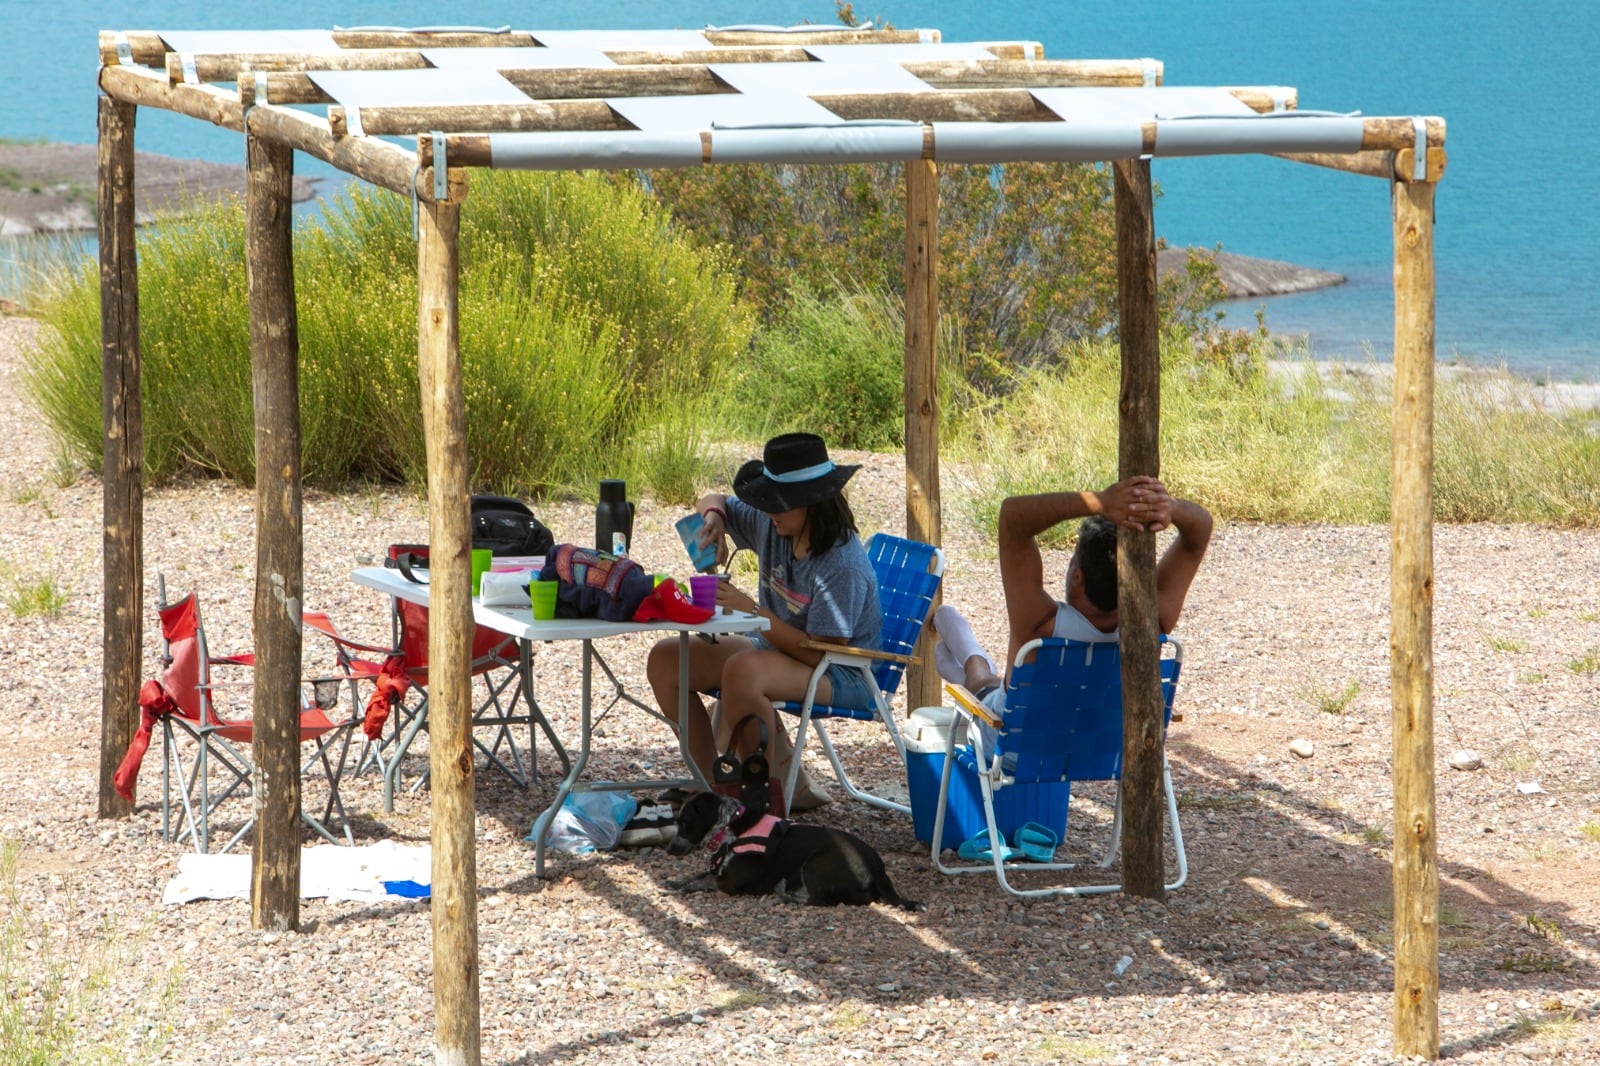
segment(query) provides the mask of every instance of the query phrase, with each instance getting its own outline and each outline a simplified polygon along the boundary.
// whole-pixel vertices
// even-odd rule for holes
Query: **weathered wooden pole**
[[[299,719],[302,649],[303,542],[297,336],[291,236],[293,150],[247,134],[246,262],[255,422],[256,524],[256,576],[253,615],[255,662],[253,758],[254,846],[252,861],[252,924],[256,929],[293,930],[299,926],[301,801]]]
[[[1395,328],[1392,433],[1391,658],[1394,818],[1394,1053],[1399,1056],[1438,1057],[1438,884],[1432,670],[1432,515],[1435,275],[1433,258],[1434,182],[1395,180],[1391,185],[1394,241]]]
[[[432,914],[437,1063],[443,1066],[478,1066],[481,1060],[476,894],[474,784],[470,721],[470,655],[472,630],[468,469],[458,323],[458,228],[464,181],[453,174],[449,200],[419,203],[418,291],[419,303],[419,374],[427,454],[430,563],[429,720],[432,811]]]
[[[904,383],[907,506],[906,529],[908,538],[939,546],[942,538],[939,457],[937,377],[938,291],[938,177],[936,164],[928,159],[906,163],[906,222],[904,268]],[[932,666],[932,635],[925,629],[918,642],[917,660],[907,671],[907,710],[941,704],[939,678]]]
[[[1124,892],[1157,900],[1164,896],[1162,779],[1164,759],[1163,709],[1159,675],[1159,617],[1156,598],[1154,533],[1118,529],[1118,594],[1124,731],[1122,778],[1122,844]],[[1160,357],[1153,196],[1148,159],[1115,162],[1114,189],[1122,373],[1119,402],[1119,478],[1159,474]]]
[[[134,805],[117,795],[112,781],[136,728],[142,668],[143,561],[142,557],[143,445],[137,264],[135,244],[135,106],[103,96],[98,100],[98,228],[102,346],[103,489],[103,676],[98,794],[99,817],[128,817]]]

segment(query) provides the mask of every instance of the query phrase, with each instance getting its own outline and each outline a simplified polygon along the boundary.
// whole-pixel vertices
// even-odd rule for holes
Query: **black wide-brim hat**
[[[774,438],[765,445],[763,459],[753,459],[743,465],[733,479],[733,491],[740,500],[766,513],[773,514],[814,505],[835,496],[861,466],[832,463],[822,437],[809,433],[787,433]]]

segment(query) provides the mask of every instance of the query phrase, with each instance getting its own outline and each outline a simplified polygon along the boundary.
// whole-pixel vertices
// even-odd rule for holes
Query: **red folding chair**
[[[209,851],[213,819],[223,804],[235,795],[250,795],[254,767],[252,762],[253,720],[228,717],[219,709],[218,694],[233,696],[250,688],[251,680],[219,681],[212,668],[252,668],[254,653],[220,656],[210,654],[195,593],[166,604],[164,579],[158,577],[158,607],[163,645],[161,679],[146,681],[140,692],[141,724],[115,777],[116,790],[131,802],[139,768],[157,723],[161,724],[163,757],[162,824],[165,839],[191,842],[199,853]],[[354,843],[339,787],[353,728],[360,719],[354,708],[346,718],[334,719],[328,712],[337,706],[339,688],[349,675],[308,678],[301,701],[299,741],[311,751],[301,767],[302,782],[314,781],[326,789],[320,816],[313,815],[302,794],[302,818],[311,829],[330,842]],[[253,809],[219,849],[226,853],[254,826]],[[325,613],[306,617],[318,631],[335,633]]]
[[[478,625],[473,634],[470,671],[481,698],[475,698],[472,714],[473,744],[489,763],[519,787],[527,789],[536,774],[534,732],[537,719],[521,683],[520,649],[515,637]],[[388,703],[395,724],[388,739],[381,736],[386,711],[371,702],[365,729],[373,744],[369,754],[384,776],[384,810],[393,810],[393,798],[402,777],[404,759],[418,733],[427,729],[428,640],[430,633],[427,607],[395,598],[393,604],[394,648],[386,652],[385,667],[393,678],[397,665],[410,686],[392,686]],[[413,545],[391,545],[387,553],[392,564],[405,555],[413,562],[426,560],[426,549]],[[411,787],[413,793],[425,784],[429,774],[425,766]],[[516,727],[528,728],[526,753],[517,739]],[[369,653],[379,649],[356,647]]]

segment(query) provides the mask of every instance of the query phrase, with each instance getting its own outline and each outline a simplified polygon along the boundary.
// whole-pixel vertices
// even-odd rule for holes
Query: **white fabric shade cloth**
[[[1362,146],[1363,122],[1357,115],[1277,110],[1260,115],[1226,88],[1197,86],[1041,87],[1029,90],[1040,106],[1060,121],[907,122],[886,106],[883,118],[859,118],[873,97],[935,96],[943,92],[906,70],[906,61],[996,59],[996,53],[982,43],[945,43],[930,31],[921,43],[809,43],[801,46],[812,61],[734,62],[705,65],[730,93],[609,96],[603,102],[630,128],[487,133],[492,167],[550,169],[673,167],[718,163],[826,163],[904,161],[925,157],[952,163],[994,163],[1018,160],[1105,161],[1150,156],[1356,151]],[[621,69],[607,51],[716,52],[719,44],[700,30],[500,30],[483,31],[503,42],[487,47],[421,47],[428,69],[309,71],[313,83],[345,109],[349,133],[362,136],[362,109],[526,105],[536,101],[499,71]],[[161,32],[162,39],[181,53],[339,52],[333,30]],[[828,99],[847,95],[853,100],[851,121],[829,109]],[[1280,102],[1294,90],[1269,89]],[[795,27],[819,33],[828,27]]]

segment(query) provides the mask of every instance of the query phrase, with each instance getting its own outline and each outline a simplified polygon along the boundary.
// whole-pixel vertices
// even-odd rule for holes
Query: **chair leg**
[[[1177,867],[1177,879],[1163,887],[1169,891],[1179,888],[1186,882],[1188,870],[1186,854],[1173,784],[1169,765],[1164,762],[1163,773],[1163,781]]]

